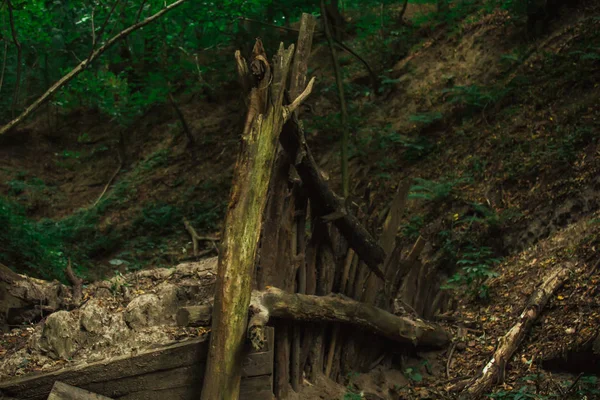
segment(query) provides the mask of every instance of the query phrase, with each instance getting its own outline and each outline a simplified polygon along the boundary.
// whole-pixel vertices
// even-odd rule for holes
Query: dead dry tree
[[[244,88],[248,90],[248,111],[242,134],[242,143],[235,167],[230,200],[225,220],[218,269],[213,316],[211,341],[201,399],[206,400],[216,400],[221,399],[234,400],[238,398],[241,378],[240,358],[245,340],[247,323],[247,312],[251,295],[254,267],[262,225],[268,190],[277,148],[277,143],[282,127],[312,91],[314,77],[308,84],[303,92],[289,104],[285,104],[284,92],[286,88],[294,51],[293,45],[285,49],[282,43],[271,64],[261,43],[258,39],[252,52],[252,59],[247,62],[238,51],[236,57],[238,72]]]

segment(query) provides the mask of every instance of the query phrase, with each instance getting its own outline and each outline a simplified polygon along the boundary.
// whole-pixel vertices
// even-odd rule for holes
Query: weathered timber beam
[[[49,395],[48,400],[112,400],[108,397],[104,396],[82,389],[75,387],[59,381],[56,381]]]
[[[307,194],[322,217],[333,215],[332,222],[345,238],[357,254],[378,277],[385,279],[384,273],[379,266],[383,264],[386,255],[383,249],[359,221],[355,216],[349,213],[343,203],[342,199],[333,192],[321,174],[308,146],[303,131],[296,118],[292,117],[283,127],[280,138],[280,142],[292,161],[302,181]]]
[[[339,295],[319,296],[288,293],[273,287],[263,292],[253,291],[251,306],[252,314],[248,327],[248,333],[250,337],[261,336],[260,331],[271,317],[291,319],[300,321],[345,323],[353,325],[398,342],[442,348],[449,343],[449,336],[445,329],[438,324],[407,316],[396,316],[374,306],[359,302],[344,296]]]

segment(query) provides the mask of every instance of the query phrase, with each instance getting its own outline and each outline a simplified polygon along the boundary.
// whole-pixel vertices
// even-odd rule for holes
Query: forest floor
[[[466,17],[453,28],[422,26],[422,39],[388,70],[379,94],[373,92],[360,63],[344,55],[342,61],[350,83],[347,92],[353,124],[351,169],[353,190],[357,198],[369,187],[377,216],[386,209],[400,181],[418,178],[399,238],[409,248],[420,234],[429,241],[422,255],[423,261],[436,264],[440,277],[449,278],[467,261],[493,267],[494,277],[485,283],[461,286],[439,320],[455,333],[459,325],[467,327],[466,334],[456,338],[455,350],[391,355],[372,371],[343,376],[344,385],[323,382],[303,388],[303,399],[359,398],[361,392],[367,399],[452,399],[451,386],[459,380],[479,373],[520,313],[545,272],[557,265],[566,265],[572,272],[568,281],[552,298],[506,369],[505,383],[496,389],[496,398],[513,399],[510,388],[532,398],[585,398],[596,398],[597,382],[588,376],[600,373],[600,359],[589,350],[600,325],[600,174],[600,6],[594,1],[581,1],[576,8],[567,8],[538,39],[528,39],[505,11]],[[245,111],[236,88],[232,88],[211,102],[197,96],[177,99],[198,143],[193,155],[169,105],[154,108],[125,132],[127,161],[102,199],[95,203],[119,165],[116,142],[121,129],[94,112],[84,111],[61,116],[52,107],[18,131],[0,140],[0,192],[22,204],[27,217],[37,222],[49,219],[62,229],[71,229],[79,242],[84,242],[88,263],[80,268],[90,282],[141,269],[174,266],[191,258],[191,241],[181,221],[185,216],[201,235],[219,236]],[[338,149],[335,134],[337,105],[327,51],[324,46],[316,48],[310,64],[318,82],[303,117],[312,149],[334,187],[339,185]],[[25,347],[32,329],[22,328],[0,337],[0,354],[7,358]],[[359,53],[371,45],[357,40],[349,42]],[[408,16],[416,20],[420,15],[410,8]],[[211,255],[212,243],[207,242],[205,251]]]

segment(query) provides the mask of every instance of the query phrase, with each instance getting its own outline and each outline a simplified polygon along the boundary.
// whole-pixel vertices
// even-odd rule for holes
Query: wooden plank
[[[145,391],[157,391],[170,390],[182,387],[188,387],[188,391],[195,387],[200,390],[204,373],[204,363],[196,365],[162,371],[157,371],[152,373],[103,382],[93,382],[89,384],[80,386],[91,391],[115,398],[119,398],[126,395]]]
[[[148,374],[157,371],[189,366],[195,364],[204,365],[208,349],[208,341],[204,338],[179,343],[159,349],[151,350],[132,356],[122,356],[93,363],[81,365],[43,374],[33,374],[0,383],[0,396],[15,397],[19,399],[33,399],[45,400],[50,392],[55,381],[60,380],[73,386],[82,387],[92,382],[107,382],[133,376]]]
[[[202,386],[208,343],[207,339],[203,338],[179,343],[159,349],[145,351],[134,356],[123,356],[43,374],[34,374],[0,383],[0,400],[9,396],[22,400],[45,400],[57,380],[96,393],[116,399],[138,400],[153,399],[197,399]],[[274,331],[272,327],[267,327],[265,331],[267,338],[264,350],[260,352],[251,352],[243,362],[244,381],[258,377],[263,379],[249,382],[246,387],[254,388],[252,392],[256,399],[268,398],[260,394],[257,385],[263,384],[261,391],[267,388],[272,392],[272,386],[267,386],[264,379],[271,381],[272,377],[263,378],[264,375],[273,375]]]
[[[271,390],[264,390],[266,391],[256,392],[249,395],[246,395],[243,393],[240,394],[240,400],[275,400],[275,397]]]
[[[242,365],[242,377],[249,377],[265,375],[270,375],[273,373],[273,369],[274,351],[269,351],[271,352],[256,353],[248,355],[244,361]]]
[[[242,380],[240,388],[240,399],[254,399],[256,394],[266,392],[272,393],[273,378],[271,374],[262,376],[253,377]]]
[[[110,398],[82,389],[69,385],[59,381],[56,381],[53,386],[52,390],[47,400],[111,400]]]
[[[197,400],[201,389],[201,381],[198,386],[193,388],[188,386],[161,390],[146,390],[129,394],[118,398],[118,400],[166,400],[164,399],[173,400]]]

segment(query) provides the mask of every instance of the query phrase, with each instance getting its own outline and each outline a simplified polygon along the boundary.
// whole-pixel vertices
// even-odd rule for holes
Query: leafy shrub
[[[428,155],[434,150],[435,146],[429,139],[423,136],[418,136],[411,138],[401,134],[396,131],[391,129],[391,126],[387,126],[382,130],[376,133],[375,141],[378,149],[383,150],[398,145],[402,146],[405,150],[402,156],[409,161],[414,161],[422,158]]]
[[[412,115],[408,118],[411,122],[420,123],[425,125],[429,125],[433,123],[442,119],[442,114],[438,112],[431,112],[427,113],[424,113]]]
[[[472,111],[479,111],[484,109],[488,106],[497,102],[501,99],[508,93],[508,89],[498,89],[492,88],[488,89],[475,85],[470,85],[468,86],[455,86],[451,88],[444,89],[443,92],[448,94],[448,101],[452,104],[458,104]]]
[[[451,180],[445,180],[435,181],[419,178],[415,178],[416,185],[412,186],[409,193],[409,198],[414,199],[423,199],[431,201],[443,201],[450,197],[455,186],[469,181],[467,178],[462,178]]]
[[[454,274],[443,287],[445,289],[457,289],[460,287],[466,287],[469,293],[480,299],[487,299],[489,294],[489,289],[485,282],[488,278],[498,276],[496,272],[492,271],[493,266],[501,261],[497,258],[493,257],[493,252],[491,248],[487,247],[480,247],[468,246],[459,257],[457,265],[461,266],[461,272]]]
[[[401,230],[404,237],[411,240],[415,240],[418,238],[425,223],[425,221],[423,217],[419,215],[415,215],[410,218],[409,223],[403,226]]]
[[[137,231],[143,234],[147,234],[151,232],[154,234],[167,234],[173,232],[182,225],[181,221],[183,216],[180,210],[174,206],[166,203],[159,203],[147,205],[142,211],[140,215],[134,220],[133,225]]]
[[[38,224],[27,219],[24,209],[19,205],[0,198],[0,224],[3,228],[0,232],[0,260],[4,263],[15,268],[22,265],[33,271],[37,272],[40,276],[47,279],[56,278],[60,272],[66,268],[67,260],[62,251],[62,244],[59,238],[44,229]]]

